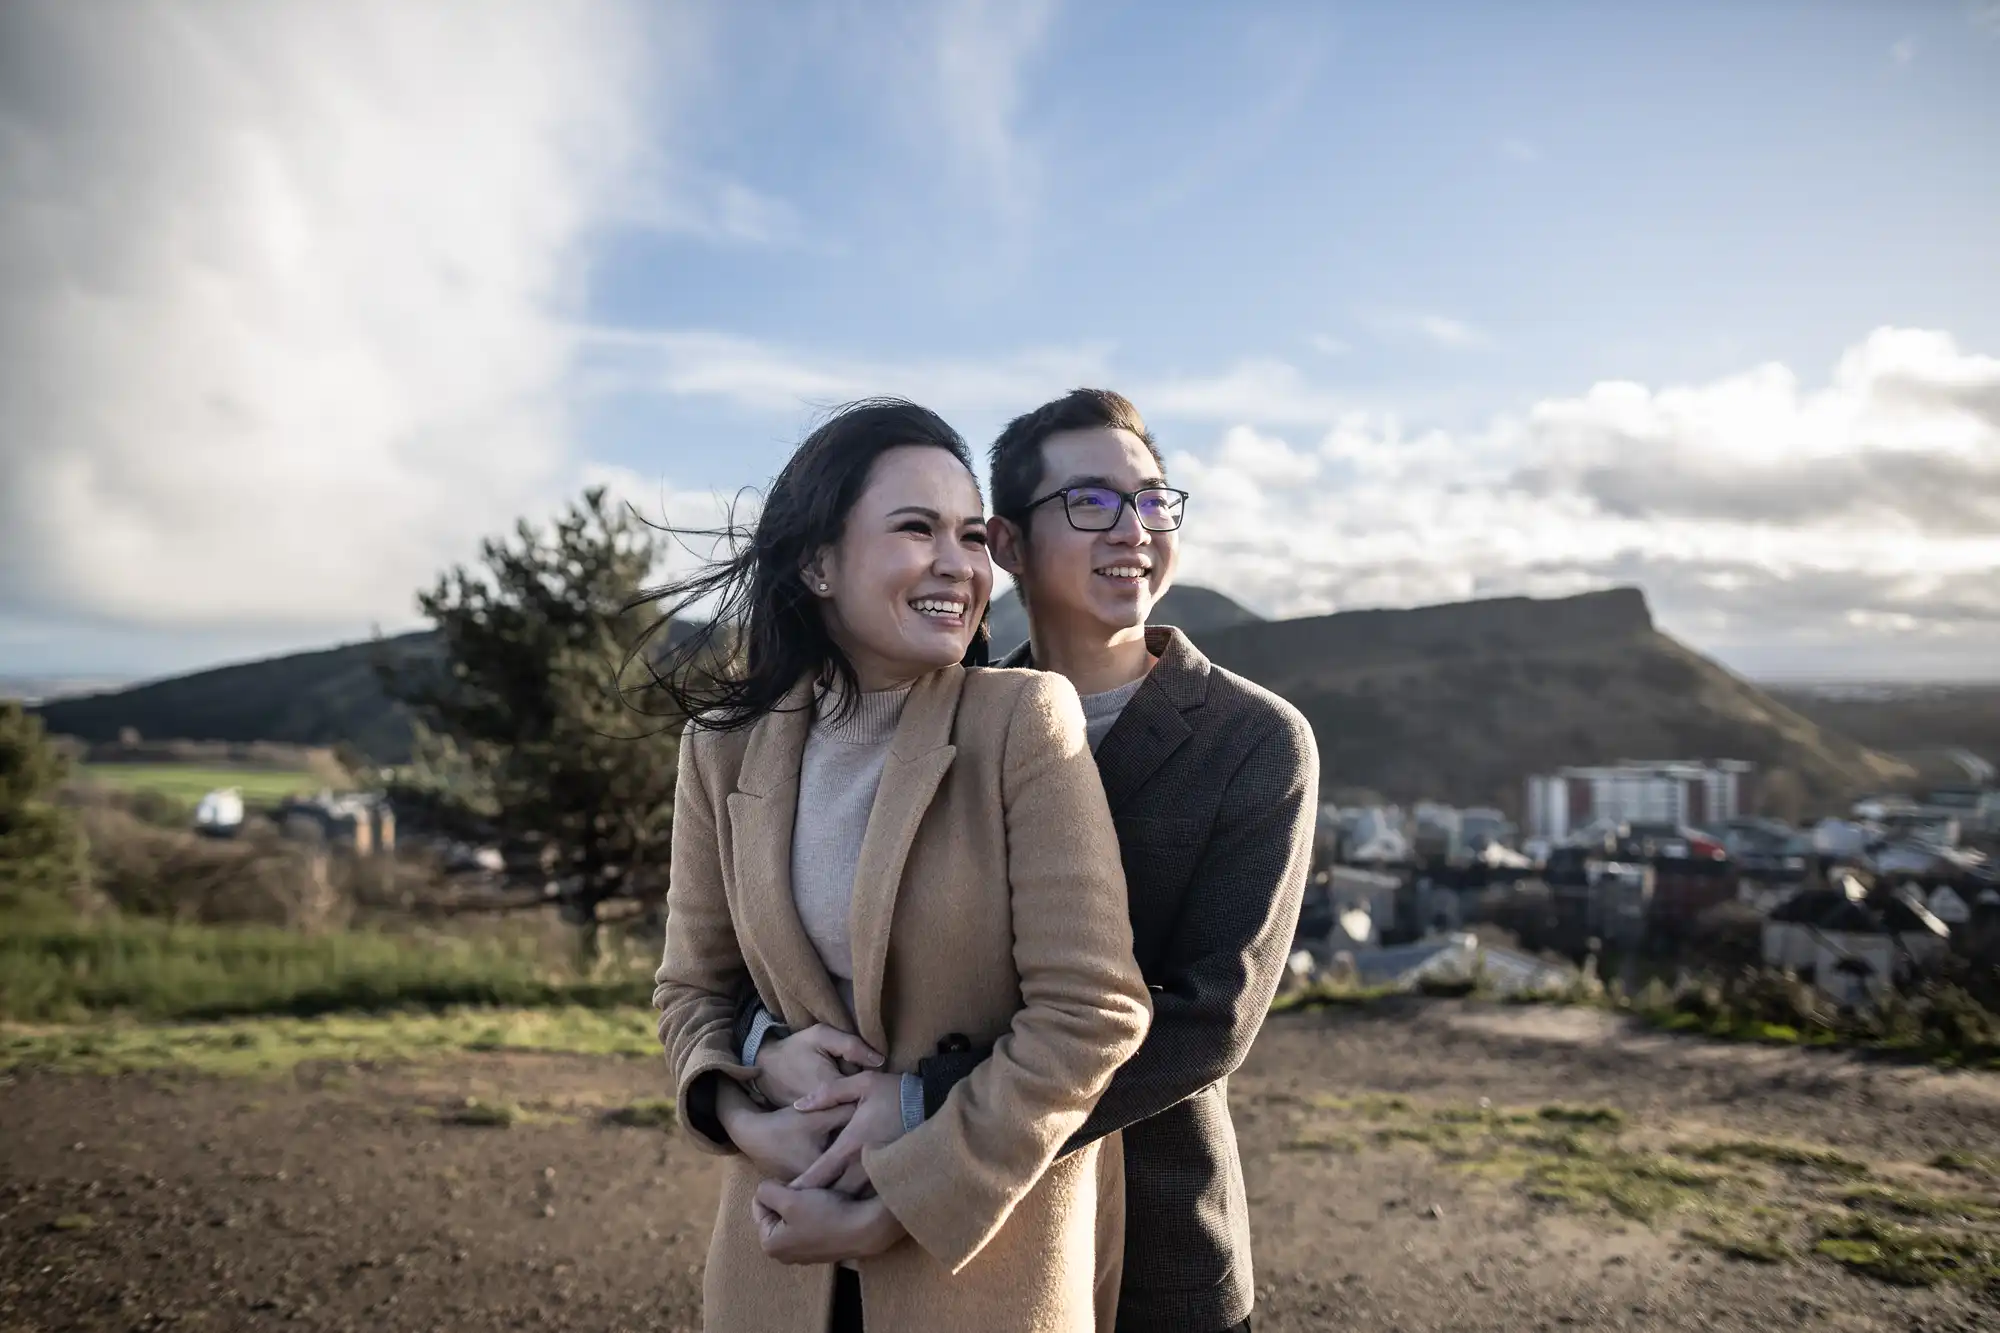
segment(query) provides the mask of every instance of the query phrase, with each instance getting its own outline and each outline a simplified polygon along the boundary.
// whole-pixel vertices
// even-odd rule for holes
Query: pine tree
[[[623,611],[644,587],[660,549],[656,532],[593,488],[546,532],[521,520],[510,539],[483,542],[477,571],[456,566],[418,599],[441,639],[442,660],[433,670],[384,672],[387,689],[409,706],[417,725],[417,757],[405,795],[420,795],[446,821],[494,828],[506,837],[539,845],[571,920],[592,928],[601,902],[624,895],[655,903],[664,899],[671,834],[678,731],[626,708],[619,695],[618,673],[652,620],[645,611]]]
[[[67,761],[46,741],[42,721],[15,701],[0,701],[0,911],[16,912],[60,909],[74,900],[84,888],[87,874],[83,840],[69,813],[53,802],[66,775]]]

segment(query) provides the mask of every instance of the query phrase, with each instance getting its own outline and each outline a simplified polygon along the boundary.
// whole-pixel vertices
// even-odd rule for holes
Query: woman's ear
[[[821,597],[830,595],[830,581],[827,574],[827,553],[823,548],[800,568],[800,576],[810,594]]]
[[[995,564],[1018,580],[1024,567],[1026,534],[1015,521],[995,516],[987,521],[987,531],[990,554]]]

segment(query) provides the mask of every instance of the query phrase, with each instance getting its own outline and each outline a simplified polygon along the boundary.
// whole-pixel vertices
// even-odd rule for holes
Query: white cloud
[[[1467,350],[1491,345],[1492,339],[1488,334],[1463,319],[1436,313],[1401,310],[1363,312],[1364,321],[1379,331],[1388,335],[1420,338],[1442,348],[1453,350]]]
[[[1511,137],[1502,140],[1499,146],[1500,155],[1507,160],[1525,164],[1533,164],[1542,160],[1543,154],[1540,148],[1533,143],[1524,139]]]
[[[1056,0],[949,0],[931,13],[928,109],[917,123],[933,123],[941,132],[949,168],[968,177],[1009,225],[1019,226],[1030,216],[1041,192],[1040,160],[1023,138],[1019,124],[1027,63],[1042,50],[1057,8]]]
[[[584,384],[597,392],[643,392],[719,400],[756,413],[793,413],[866,396],[897,395],[909,397],[945,413],[1015,413],[1085,382],[1100,382],[1108,377],[1108,348],[1098,345],[1041,348],[991,357],[895,362],[856,357],[826,356],[715,331],[596,328],[576,329],[575,336],[587,355]]]
[[[0,9],[0,269],[9,275],[0,325],[0,610],[131,624],[349,626],[409,605],[410,589],[516,514],[542,509],[572,475],[562,384],[571,350],[563,323],[582,295],[585,239],[603,218],[631,210],[621,184],[641,154],[644,34],[626,6],[614,3],[175,3],[122,7],[116,17],[66,0],[19,0]]]
[[[2000,658],[2000,541],[2000,360],[1964,353],[1944,334],[1884,328],[1845,353],[1826,386],[1809,390],[1784,366],[1766,366],[1707,384],[1656,389],[1632,383],[1600,383],[1578,397],[1546,400],[1473,433],[1409,432],[1394,418],[1355,412],[1309,443],[1241,426],[1227,431],[1214,449],[1174,456],[1170,472],[1196,496],[1184,547],[1187,579],[1220,587],[1274,614],[1298,614],[1369,605],[1405,605],[1503,593],[1555,594],[1622,581],[1645,585],[1669,628],[1756,670],[1991,674]]]

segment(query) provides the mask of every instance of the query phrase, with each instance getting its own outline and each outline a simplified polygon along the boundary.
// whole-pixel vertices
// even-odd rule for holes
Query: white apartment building
[[[1734,818],[1742,813],[1743,779],[1754,767],[1744,760],[1648,761],[1622,760],[1612,765],[1572,767],[1528,778],[1526,821],[1528,836],[1556,842],[1594,823],[1660,823],[1703,826]]]

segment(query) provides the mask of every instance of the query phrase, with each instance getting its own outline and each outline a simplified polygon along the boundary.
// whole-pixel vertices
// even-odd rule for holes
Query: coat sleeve
[[[676,789],[664,954],[654,978],[653,1006],[659,1014],[658,1033],[676,1084],[678,1119],[695,1145],[713,1154],[735,1151],[714,1119],[714,1086],[696,1086],[711,1075],[749,1081],[755,1073],[741,1065],[732,1032],[742,994],[750,985],[723,884],[715,809],[702,769],[702,733],[691,723],[681,740]]]
[[[1280,982],[1297,923],[1310,864],[1318,786],[1318,757],[1310,727],[1294,714],[1287,714],[1254,746],[1228,782],[1212,836],[1198,860],[1179,913],[1179,923],[1155,980],[1152,1025],[1140,1050],[1121,1068],[1070,1147],[1078,1147],[1166,1110],[1234,1072],[1248,1055]]]
[[[955,1274],[979,1253],[1081,1125],[1116,1069],[1141,1043],[1150,1012],[1146,988],[1133,957],[1127,900],[1115,835],[1073,687],[1057,676],[1030,676],[1015,704],[1005,740],[1002,779],[1015,966],[1023,1003],[988,1059],[954,1089],[936,1114],[892,1144],[867,1150],[863,1160],[875,1189],[917,1243]]]

